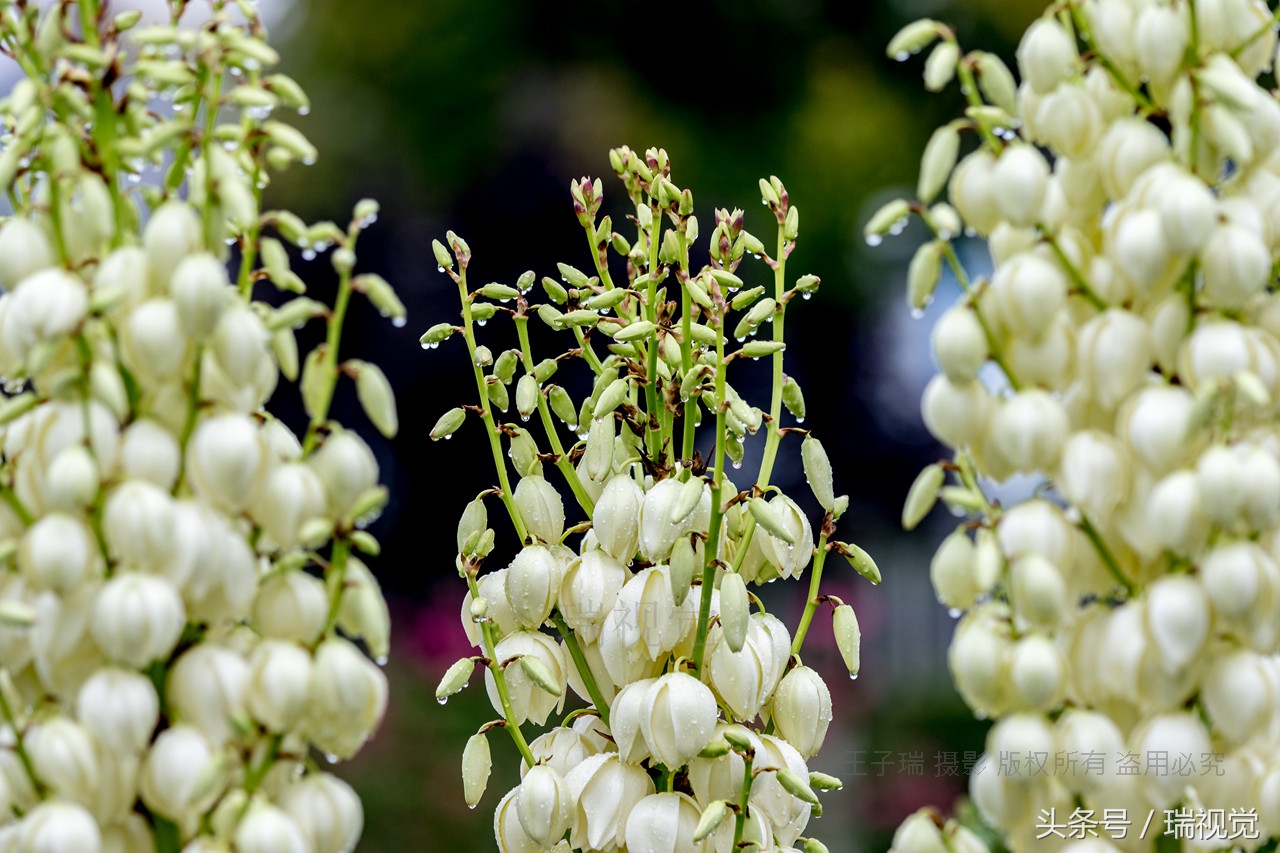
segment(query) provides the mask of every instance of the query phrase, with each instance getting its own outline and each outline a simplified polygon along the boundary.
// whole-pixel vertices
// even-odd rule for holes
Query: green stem
[[[187,446],[195,429],[199,408],[201,383],[202,379],[203,344],[197,344],[194,353],[194,363],[192,377],[188,390],[188,406],[180,441],[179,474],[174,486],[175,492],[184,479]]]
[[[609,721],[609,704],[605,702],[575,635],[566,623],[561,614],[558,610],[553,612],[552,619],[565,644],[586,687],[589,695],[604,724],[608,727]]]
[[[647,420],[645,432],[646,445],[650,458],[656,466],[661,464],[660,458],[662,441],[657,390],[658,380],[657,368],[658,356],[658,345],[656,335],[647,346],[645,391]],[[651,207],[653,217],[649,242],[650,252],[646,300],[644,310],[646,320],[657,325],[657,273],[659,261],[659,239],[663,212],[655,203]]]
[[[704,656],[709,625],[711,600],[714,584],[720,534],[723,517],[722,503],[723,469],[727,436],[726,431],[726,389],[724,349],[724,328],[725,318],[722,314],[717,325],[715,395],[716,406],[714,478],[711,491],[711,515],[706,550],[706,562],[703,570],[699,612],[696,630],[692,664],[694,672],[700,672]]]
[[[16,716],[3,689],[0,689],[0,713],[14,733],[15,750],[26,773],[35,791],[43,798],[44,787],[36,775],[32,761],[25,746],[23,733],[17,722]]]
[[[582,484],[563,447],[545,395],[539,389],[537,404],[540,418],[556,458],[555,464],[565,478],[577,501],[588,517],[592,515],[594,510],[594,503]],[[521,350],[522,363],[526,373],[532,375],[534,371],[534,364],[528,332],[528,316],[517,315],[515,319]]]
[[[535,760],[522,732],[514,720],[514,716],[505,679],[505,674],[496,657],[496,643],[494,639],[492,624],[487,620],[480,623],[481,632],[484,650],[489,662],[488,666],[493,676],[507,730],[527,766],[534,767]],[[467,572],[466,576],[473,600],[479,600],[481,596],[474,572]]]
[[[340,611],[345,585],[345,577],[348,559],[350,552],[350,541],[345,538],[336,538],[333,543],[332,551],[327,572],[335,577],[326,626],[325,636],[333,630]]]
[[[782,390],[784,382],[783,365],[783,352],[780,350],[772,355],[772,381],[770,415],[764,452],[756,484],[761,490],[768,486],[781,437],[780,425],[782,402]],[[773,342],[784,342],[785,294],[785,275],[787,244],[783,222],[778,222],[777,255],[774,267],[774,298],[778,304],[772,322]]]
[[[602,364],[580,327],[574,327],[573,331],[583,357],[596,375],[600,374],[604,369]]]
[[[1071,14],[1080,37],[1094,54],[1100,64],[1117,85],[1125,91],[1144,110],[1149,110],[1153,107],[1150,99],[1133,85],[1128,80],[1112,60],[1097,48],[1086,20],[1081,12],[1077,3],[1072,2],[1070,6]],[[1191,10],[1191,19],[1194,24],[1195,17],[1194,3],[1188,3]],[[1195,38],[1193,25],[1193,43]]]
[[[327,420],[337,380],[337,363],[343,326],[352,291],[350,269],[340,273],[338,287],[333,310],[328,320],[324,356],[321,369],[325,378],[324,391],[316,410],[312,415],[303,443],[304,456],[308,456],[314,449],[319,437],[319,430]],[[346,248],[354,251],[357,234],[351,233]]]
[[[1004,358],[998,339],[993,333],[980,305],[971,282],[951,243],[947,240],[943,254],[962,289],[970,298],[970,303],[981,326],[987,341],[990,357],[1005,374],[1013,391],[1022,389],[1016,377]]]
[[[21,501],[11,487],[5,484],[0,484],[0,496],[15,514],[24,527],[28,527],[32,525],[34,521],[34,517]]]
[[[739,808],[735,816],[735,827],[733,843],[731,849],[736,850],[741,842],[745,827],[745,823],[749,815],[749,800],[753,779],[753,765],[754,755],[750,752],[744,756],[744,773],[739,802]]]
[[[1065,253],[1057,240],[1046,226],[1042,224],[1037,225],[1045,240],[1051,248],[1056,258],[1067,273],[1073,284],[1093,307],[1100,311],[1106,311],[1107,303],[1099,297]]]
[[[497,475],[499,479],[501,499],[523,544],[528,538],[528,532],[514,499],[506,464],[502,452],[500,436],[489,399],[483,371],[476,358],[476,343],[470,298],[467,288],[465,267],[456,275],[464,322],[463,331],[477,387],[482,415]]]
[[[977,107],[985,106],[972,69],[968,61],[963,59],[957,63],[957,75],[959,79],[962,92],[970,106]],[[980,123],[975,122],[976,129],[988,147],[997,154],[1003,150],[1004,144],[993,132],[990,128]]]
[[[824,533],[820,538],[817,547],[817,551],[810,574],[809,596],[793,640],[791,651],[792,655],[799,655],[813,617],[819,605],[819,590],[823,568],[827,554],[827,537]]]
[[[1091,543],[1111,575],[1124,589],[1128,595],[1132,596],[1135,591],[1134,585],[1122,572],[1116,559],[1096,529],[1086,516],[1081,515],[1079,526]]]
[[[261,762],[249,771],[245,776],[244,789],[247,794],[252,795],[262,783],[278,757],[283,739],[283,734],[273,734],[267,742],[267,749]]]

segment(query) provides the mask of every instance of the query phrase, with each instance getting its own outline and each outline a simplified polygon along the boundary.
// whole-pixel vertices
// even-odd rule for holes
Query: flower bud
[[[1189,712],[1163,714],[1149,719],[1130,736],[1129,748],[1141,755],[1164,752],[1171,754],[1189,754],[1196,755],[1212,753],[1209,734],[1199,717]],[[1142,779],[1147,796],[1154,807],[1163,809],[1168,807],[1183,795],[1186,781],[1176,777],[1167,777],[1152,773],[1143,775]]]
[[[949,198],[966,223],[980,234],[988,234],[999,224],[1001,215],[997,200],[994,176],[995,159],[989,151],[982,148],[965,157],[952,174],[949,186]]]
[[[569,787],[559,772],[545,764],[534,766],[527,771],[516,795],[516,810],[519,823],[529,837],[543,849],[552,848],[569,829],[573,822],[574,809]]]
[[[1211,662],[1201,683],[1200,698],[1215,732],[1231,743],[1240,744],[1246,741],[1272,718],[1276,702],[1264,674],[1265,666],[1257,653],[1243,648],[1219,653]]]
[[[74,850],[78,853],[99,853],[103,850],[101,832],[93,816],[82,805],[56,800],[50,800],[39,804],[27,814],[20,824],[18,847],[8,848],[12,850],[20,849],[25,853],[61,853]]]
[[[1197,178],[1187,175],[1161,190],[1159,209],[1164,236],[1168,246],[1173,252],[1185,255],[1197,254],[1215,231],[1213,227],[1216,214],[1216,201],[1212,192]],[[1145,12],[1165,13],[1177,16],[1172,10],[1154,5]],[[1181,62],[1182,51],[1177,54]]]
[[[270,365],[269,349],[270,335],[258,314],[242,304],[233,303],[223,314],[213,331],[211,349],[217,364],[235,386],[251,385],[263,365]]]
[[[375,364],[359,361],[356,383],[357,396],[366,415],[382,435],[388,438],[394,438],[398,431],[398,417],[394,393],[389,381],[381,369]]]
[[[1060,156],[1088,159],[1094,148],[1102,123],[1102,118],[1095,103],[1083,86],[1067,83],[1058,86],[1044,97],[1035,110],[1034,128],[1037,136],[1041,139]]]
[[[1174,554],[1184,555],[1196,552],[1203,544],[1209,531],[1209,520],[1205,512],[1202,493],[1195,474],[1186,470],[1173,472],[1155,485],[1147,499],[1146,517],[1148,526],[1157,543]]]
[[[1129,490],[1130,464],[1122,446],[1111,434],[1097,430],[1074,433],[1064,445],[1057,483],[1062,492],[1088,519],[1107,519],[1126,498]]]
[[[924,72],[925,87],[928,91],[935,92],[941,91],[953,79],[957,63],[959,59],[959,46],[953,41],[945,41],[938,44],[931,52],[926,61]]]
[[[43,517],[28,529],[21,542],[18,560],[25,573],[38,587],[50,589],[59,593],[65,593],[77,587],[92,575],[101,576],[101,564],[93,534],[85,523],[74,516],[52,513]]]
[[[76,715],[81,723],[105,749],[117,755],[129,757],[140,755],[149,743],[159,718],[159,700],[151,680],[142,674],[127,670],[109,667],[100,669],[86,680],[78,692],[76,702]]]
[[[667,479],[654,484],[645,495],[639,514],[639,550],[652,562],[661,562],[668,557],[676,539],[693,531],[706,529],[710,515],[710,493],[704,486],[700,500],[695,509],[680,523],[672,523],[671,517],[684,485],[677,480]]]
[[[959,132],[953,125],[947,124],[934,131],[923,153],[917,191],[918,199],[926,204],[932,201],[946,184],[957,161],[959,142]]]
[[[259,802],[251,805],[235,830],[234,840],[237,853],[310,853],[313,849],[297,823],[282,809],[264,802]]]
[[[246,710],[271,732],[287,733],[300,720],[306,708],[312,667],[310,655],[299,646],[277,640],[266,640],[255,649],[249,659],[249,674],[244,689],[244,705]]]
[[[221,745],[232,739],[235,733],[235,723],[244,717],[244,694],[251,674],[247,663],[237,652],[205,642],[192,647],[179,656],[170,670],[165,690],[169,705],[180,719],[195,725],[214,743]]]
[[[1188,28],[1183,16],[1177,9],[1158,5],[1144,7],[1137,17],[1133,34],[1136,56],[1140,69],[1154,84],[1163,88],[1170,84],[1180,68],[1184,59],[1188,38]]]
[[[718,715],[715,699],[710,689],[695,678],[682,672],[673,672],[658,678],[646,692],[643,701],[644,709],[640,717],[640,726],[645,742],[654,758],[669,768],[677,768],[686,764],[701,751],[711,739]]]
[[[991,296],[1008,326],[1020,329],[1030,336],[1038,336],[1047,331],[1059,310],[1065,303],[1068,290],[1067,279],[1058,266],[1036,255],[1024,252],[1015,256],[998,268],[993,279]]]
[[[252,503],[261,487],[266,471],[267,448],[253,420],[245,415],[227,414],[209,418],[199,425],[192,436],[187,455],[187,469],[188,477],[195,491],[221,509],[235,512]]]
[[[521,477],[514,491],[514,501],[529,532],[545,543],[552,544],[558,543],[564,531],[564,509],[560,495],[546,479],[538,475]]]
[[[750,622],[750,604],[745,584],[741,575],[734,572],[728,572],[723,576],[720,586],[720,616],[724,640],[729,649],[736,653],[741,651],[746,640],[747,629]]]
[[[857,677],[860,667],[860,644],[861,636],[856,614],[851,606],[843,604],[836,607],[833,613],[833,631],[838,649],[847,669],[852,677]]]
[[[1046,94],[1073,74],[1077,56],[1074,40],[1055,18],[1047,16],[1038,20],[1027,29],[1017,49],[1017,59],[1021,75],[1036,93]]]
[[[319,749],[342,758],[353,756],[370,736],[385,712],[387,697],[386,675],[348,641],[335,636],[323,641],[315,651],[310,690],[310,698],[304,722],[307,737]]]
[[[908,303],[913,309],[922,310],[930,304],[941,277],[943,255],[948,244],[941,240],[934,240],[921,245],[914,254],[908,268]]]
[[[358,841],[364,824],[364,816],[360,799],[350,785],[332,774],[313,771],[300,781],[285,787],[278,798],[279,805],[297,825],[310,844],[312,853],[351,853]]]
[[[1243,513],[1245,494],[1245,484],[1253,474],[1244,466],[1244,459],[1232,449],[1220,445],[1208,449],[1201,456],[1196,465],[1196,482],[1203,500],[1202,504],[1209,520],[1227,529],[1232,529]]]
[[[1152,166],[1169,159],[1169,141],[1163,132],[1147,122],[1136,118],[1122,118],[1114,122],[1098,144],[1096,158],[1101,168],[1102,183],[1109,198],[1123,198],[1138,178]]]
[[[144,669],[156,660],[167,658],[175,647],[186,624],[186,612],[180,595],[171,582],[163,577],[129,572],[119,573],[104,584],[97,598],[90,628],[95,642],[106,656],[138,669]]]
[[[50,463],[46,473],[45,493],[46,501],[50,508],[70,511],[91,505],[97,497],[100,481],[98,467],[88,447],[74,446],[60,451]]]
[[[905,60],[910,54],[918,52],[932,43],[941,36],[943,29],[938,22],[928,19],[920,19],[908,24],[899,30],[890,41],[886,49],[886,55],[899,61]]]
[[[462,426],[465,421],[466,413],[462,408],[454,408],[441,415],[428,436],[435,442],[443,438],[447,439]]]
[[[772,702],[772,718],[780,735],[793,745],[803,757],[809,758],[817,754],[823,742],[832,714],[830,693],[825,683],[817,672],[805,666],[796,666],[782,678],[777,687]]]
[[[215,759],[213,747],[199,729],[189,725],[176,724],[163,731],[156,739],[144,761],[139,774],[139,788],[141,799],[150,810],[175,822],[180,822],[206,811],[216,801],[223,785],[201,785],[205,790],[197,791],[197,783],[201,783],[205,770]]]

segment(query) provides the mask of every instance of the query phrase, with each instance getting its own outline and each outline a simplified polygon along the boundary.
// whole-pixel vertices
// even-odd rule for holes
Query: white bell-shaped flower
[[[276,573],[266,579],[258,589],[252,608],[254,627],[264,636],[308,644],[313,643],[325,628],[330,608],[329,596],[323,581],[302,571],[290,570]]]
[[[979,443],[984,436],[995,402],[990,393],[980,381],[976,380],[960,383],[953,382],[945,376],[940,375],[932,378],[926,387],[922,400],[922,412],[923,420],[930,433],[943,443],[956,448],[968,447]]]
[[[564,531],[565,515],[562,499],[553,486],[543,477],[536,475],[521,478],[515,489],[513,497],[530,533],[545,543],[552,544],[558,543]]]
[[[939,822],[941,818],[933,808],[926,808],[917,811],[900,824],[893,837],[890,853],[949,853],[950,849],[943,837]]]
[[[1209,733],[1197,715],[1186,712],[1178,712],[1159,715],[1148,719],[1134,731],[1129,740],[1130,750],[1140,755],[1157,754],[1202,756],[1213,752]],[[1143,786],[1152,804],[1157,808],[1166,808],[1183,796],[1186,781],[1175,775],[1149,773],[1142,776]]]
[[[536,631],[516,630],[495,646],[496,659],[505,661],[520,656],[529,656],[538,660],[550,675],[551,680],[560,687],[558,695],[551,693],[536,684],[525,672],[518,662],[508,665],[505,670],[505,679],[514,718],[521,722],[528,718],[541,725],[553,709],[562,708],[567,684],[565,651],[553,639]],[[485,669],[486,688],[494,708],[502,714],[502,706],[491,671]]]
[[[199,217],[189,205],[177,200],[160,205],[152,213],[142,234],[142,243],[154,280],[166,286],[174,271],[185,257],[198,251],[203,243]]]
[[[39,271],[54,266],[55,259],[52,247],[46,234],[37,226],[25,218],[14,216],[7,219],[0,228],[0,280],[0,287],[10,291],[21,281]]]
[[[520,551],[507,569],[506,582],[506,593],[512,611],[521,624],[527,628],[536,628],[548,619],[556,604],[562,581],[562,568],[560,562],[545,545],[528,545]]]
[[[762,529],[756,530],[756,536],[761,538],[761,548],[766,560],[778,569],[780,576],[790,578],[798,578],[812,558],[814,540],[811,526],[807,518],[794,501],[782,494],[777,494],[767,503],[781,527],[789,533],[794,543],[789,544]]]
[[[1035,390],[1025,390],[1017,393],[997,407],[991,419],[991,440],[999,446],[1014,469],[1022,472],[1051,471],[1057,464],[1069,431],[1069,419],[1062,403],[1046,392]]]
[[[181,454],[177,438],[157,421],[141,417],[124,430],[121,437],[119,466],[121,474],[126,477],[147,481],[166,491],[171,490],[180,470]]]
[[[1138,391],[1123,408],[1118,416],[1117,431],[1121,438],[1126,440],[1130,451],[1152,474],[1162,475],[1179,466],[1187,455],[1187,431],[1194,403],[1192,397],[1184,388],[1161,385],[1155,385]]]
[[[95,803],[103,776],[98,745],[93,736],[85,727],[64,716],[57,716],[41,722],[26,733],[24,742],[37,777],[55,795],[89,806]]]
[[[257,383],[259,372],[265,368],[274,373],[274,369],[269,350],[269,335],[258,315],[244,304],[234,304],[224,311],[213,329],[210,344],[210,352],[219,368],[233,386],[247,386]]]
[[[94,640],[107,657],[140,669],[168,656],[174,649],[186,624],[186,613],[180,594],[170,581],[160,576],[128,572],[118,574],[103,585],[94,608],[91,628]]]
[[[169,283],[169,294],[176,305],[179,319],[184,331],[196,340],[203,340],[212,332],[229,300],[230,290],[226,269],[218,259],[207,253],[199,253],[184,258],[175,269]]]
[[[102,564],[92,530],[79,518],[71,515],[52,513],[41,518],[29,528],[22,540],[19,552],[19,563],[26,575],[36,586],[62,593],[70,590],[84,582],[89,576],[101,576]]]
[[[299,530],[305,522],[324,515],[326,504],[324,486],[311,468],[297,462],[272,466],[266,476],[262,488],[250,510],[266,536],[281,549],[288,550],[299,545]]]
[[[334,636],[323,641],[315,650],[310,691],[310,698],[304,723],[306,735],[319,750],[346,759],[354,754],[372,734],[387,708],[387,683],[385,674],[349,641]]]
[[[625,830],[629,816],[639,802],[655,792],[654,783],[642,767],[622,761],[617,752],[589,756],[568,772],[565,778],[576,813],[573,819],[571,843],[575,848],[603,850],[613,845],[620,847],[626,842]]]
[[[645,569],[633,576],[624,584],[617,597],[615,607],[622,630],[621,643],[628,649],[639,647],[652,660],[657,661],[661,655],[674,649],[693,628],[699,600],[694,596],[688,596],[679,607],[674,602],[669,569],[666,565]],[[605,631],[610,629],[606,620]]]
[[[166,687],[166,696],[169,705],[179,718],[196,726],[215,744],[224,745],[235,736],[236,720],[243,721],[245,710],[244,695],[250,676],[250,668],[241,655],[229,649],[206,642],[195,645],[180,655],[171,668]]]
[[[251,805],[235,830],[234,840],[237,853],[314,853],[312,846],[300,827],[287,812],[276,806],[265,802],[258,802]]]
[[[123,757],[134,757],[141,754],[150,741],[159,719],[159,699],[151,679],[137,672],[118,668],[104,667],[89,677],[80,688],[76,701],[76,717],[104,749]]]
[[[187,450],[187,477],[196,493],[220,509],[234,513],[253,503],[266,475],[267,449],[254,420],[241,414],[225,414],[206,419],[196,428]]]
[[[1037,93],[1046,94],[1073,74],[1078,57],[1073,38],[1055,18],[1044,17],[1032,24],[1025,33],[1017,50],[1018,65],[1022,75]]]
[[[1172,673],[1187,668],[1200,655],[1209,636],[1211,621],[1209,600],[1201,583],[1188,575],[1174,575],[1161,578],[1153,582],[1145,592],[1147,603],[1145,610],[1147,632],[1159,653],[1166,671]]]
[[[224,787],[220,779],[209,785],[208,778],[212,762],[217,760],[214,747],[198,728],[178,723],[162,732],[152,745],[140,769],[139,788],[142,801],[150,810],[178,823],[184,823],[189,817],[203,813],[215,802]]]
[[[99,853],[103,850],[101,830],[91,814],[82,805],[56,800],[50,800],[40,804],[25,817],[20,825],[16,846],[9,849],[26,853],[62,853],[73,850],[77,853]]]
[[[643,492],[629,476],[618,475],[608,481],[595,504],[592,520],[592,528],[601,550],[620,561],[629,561],[635,554],[639,541],[639,523],[640,509],[645,497]]]
[[[557,604],[566,622],[585,643],[593,643],[599,635],[601,626],[615,605],[618,594],[629,576],[627,569],[617,560],[601,549],[586,551],[565,569],[561,582]]]
[[[1255,543],[1248,541],[1228,542],[1217,545],[1207,553],[1200,564],[1200,578],[1217,615],[1230,624],[1247,616],[1253,609],[1266,582],[1264,566],[1271,559]]]
[[[656,682],[657,678],[646,678],[627,683],[617,691],[610,708],[610,729],[621,760],[630,764],[639,764],[650,756],[650,752],[641,727],[641,718],[647,711],[646,697],[649,690]]]
[[[667,767],[676,768],[684,765],[706,747],[714,730],[718,714],[715,698],[710,689],[694,677],[682,672],[673,672],[660,677],[645,693],[643,711],[640,717],[641,732],[652,756]]]
[[[1203,544],[1209,532],[1209,519],[1205,511],[1203,496],[1196,473],[1181,469],[1166,476],[1153,487],[1147,499],[1146,519],[1149,530],[1161,546],[1176,554],[1184,555],[1196,552]]]
[[[347,782],[329,773],[313,772],[301,780],[285,787],[278,798],[278,804],[295,822],[309,841],[312,853],[350,853],[358,842],[364,823],[364,815],[360,798]]]
[[[86,447],[78,446],[64,449],[51,460],[46,471],[44,500],[50,509],[68,511],[79,510],[90,506],[96,499],[101,480],[99,469],[91,451]]]
[[[831,694],[824,681],[816,671],[804,666],[797,666],[790,670],[779,682],[772,700],[771,715],[779,733],[806,759],[817,754],[823,742],[832,717]]]
[[[544,849],[554,846],[572,826],[575,811],[570,789],[560,773],[545,763],[528,769],[519,787],[516,796],[516,811],[518,820],[527,835]]]
[[[266,640],[255,649],[248,660],[249,674],[244,686],[243,699],[245,709],[270,731],[283,733],[292,729],[302,717],[307,707],[312,669],[311,655],[299,645],[279,640]]]
[[[933,351],[939,366],[948,379],[958,383],[966,382],[976,378],[979,370],[988,360],[989,348],[985,332],[975,312],[968,306],[957,305],[946,311],[938,320],[933,329],[932,336]]]
[[[757,777],[757,784],[753,785],[750,800],[751,810],[759,810],[766,817],[773,835],[782,846],[792,845],[804,831],[811,814],[810,805],[787,791],[774,774],[766,772]],[[762,747],[757,753],[755,767],[763,769],[788,770],[801,780],[808,780],[808,767],[799,752],[784,739],[771,735],[762,735],[760,739]]]
[[[363,494],[376,485],[378,476],[378,465],[368,445],[353,432],[343,430],[329,436],[321,447],[310,459],[309,463],[324,485],[327,494],[330,511],[339,515],[346,513]]]
[[[625,834],[626,849],[632,853],[684,853],[688,851],[702,851],[706,849],[705,843],[695,843],[693,839],[701,813],[694,800],[686,794],[677,792],[663,792],[649,795],[635,805],[627,819]]]
[[[134,567],[149,571],[159,571],[173,554],[175,543],[174,501],[168,492],[152,483],[140,480],[128,480],[111,491],[106,499],[103,512],[103,530],[111,556],[125,566]]]
[[[1009,653],[1009,675],[1017,705],[1026,709],[1046,711],[1058,704],[1064,687],[1066,674],[1066,663],[1053,641],[1043,635],[1028,635],[1017,641]]]
[[[1276,699],[1269,684],[1261,656],[1247,649],[1221,649],[1210,661],[1201,684],[1200,699],[1216,734],[1232,744],[1242,744],[1275,718]]]
[[[121,355],[126,367],[149,386],[177,378],[186,362],[190,343],[182,331],[176,305],[170,299],[151,299],[136,307],[123,322],[120,328]]]
[[[1068,290],[1067,278],[1058,265],[1034,252],[1024,252],[999,266],[992,280],[990,297],[1005,325],[1022,333],[1034,337],[1044,333],[1059,310],[1065,303]]]

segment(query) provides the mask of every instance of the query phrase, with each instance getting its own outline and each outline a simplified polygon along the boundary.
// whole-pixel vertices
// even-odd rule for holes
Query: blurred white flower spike
[[[1161,831],[1075,841],[1046,827],[1039,814],[1154,813],[1170,809],[1253,814],[1259,831],[1231,841],[1240,850],[1272,849],[1280,829],[1280,403],[1280,299],[1275,272],[1280,256],[1280,106],[1272,88],[1277,12],[1260,0],[1062,0],[1029,27],[1016,53],[1021,85],[991,53],[959,51],[953,30],[933,20],[910,24],[889,47],[896,58],[934,44],[947,48],[968,107],[947,129],[962,133],[960,149],[929,143],[921,167],[921,196],[891,203],[921,218],[936,237],[919,251],[940,254],[964,292],[938,323],[932,343],[940,370],[922,399],[925,426],[955,454],[921,472],[903,513],[904,526],[915,527],[939,500],[963,520],[933,558],[932,577],[939,599],[963,616],[952,641],[950,663],[957,688],[978,716],[993,718],[985,766],[969,778],[977,815],[1009,850],[1164,849]],[[960,849],[957,823],[927,809],[901,825],[893,850]],[[995,271],[974,281],[960,264],[950,222],[957,211],[969,234],[987,238]],[[1019,775],[1015,762],[1045,748],[1053,755],[1103,754],[1105,762]],[[1011,507],[990,499],[992,486],[1018,472],[1041,482],[1034,497]],[[1199,831],[1179,842],[1187,850],[1221,849],[1225,837]],[[1168,773],[1152,757],[1166,754],[1195,762]],[[877,240],[889,229],[883,215],[872,219],[866,236]],[[926,87],[942,75],[926,67]],[[944,182],[948,200],[933,203]]]
[[[0,43],[23,74],[0,104],[0,179],[14,212],[0,223],[0,448],[0,556],[7,571],[0,585],[0,738],[8,745],[0,835],[31,851],[197,851],[230,849],[338,853],[354,849],[364,822],[358,796],[309,757],[350,758],[372,734],[386,707],[386,678],[372,659],[386,655],[387,611],[376,581],[354,552],[377,553],[377,541],[361,527],[388,499],[369,447],[328,415],[335,384],[346,375],[369,410],[369,426],[393,435],[398,424],[389,386],[374,365],[338,358],[344,316],[353,294],[364,294],[393,319],[404,314],[385,280],[354,272],[356,240],[377,206],[365,200],[347,228],[259,208],[271,174],[315,155],[302,134],[266,114],[307,106],[298,83],[271,70],[277,61],[255,3],[168,3],[154,21],[95,0],[53,4],[16,1],[0,5]],[[300,361],[293,329],[314,318],[326,323],[325,342],[306,357],[300,383],[310,420],[299,437],[263,409],[281,381],[297,382]],[[333,307],[300,296],[278,308],[267,290],[304,290],[283,245],[331,252],[340,283]]]
[[[707,241],[710,265],[692,267],[700,232],[690,191],[674,185],[666,151],[619,148],[608,156],[634,210],[635,232],[625,237],[601,211],[602,184],[587,178],[571,183],[573,207],[587,240],[592,273],[561,263],[558,279],[526,273],[513,285],[470,285],[471,251],[454,232],[434,246],[439,268],[457,287],[462,306],[460,324],[436,323],[421,337],[425,349],[462,337],[479,399],[442,415],[430,438],[446,438],[462,428],[480,428],[489,444],[498,482],[466,506],[459,521],[456,565],[467,586],[462,624],[477,653],[448,669],[436,694],[442,703],[480,666],[497,719],[482,725],[461,754],[467,805],[478,804],[491,767],[486,734],[504,728],[521,755],[523,782],[498,802],[493,826],[500,851],[637,852],[827,850],[818,839],[801,837],[822,808],[809,786],[806,762],[818,752],[833,716],[830,692],[818,673],[800,662],[803,643],[815,614],[831,612],[840,655],[854,677],[860,664],[860,632],[851,607],[820,589],[828,554],[844,555],[858,572],[878,584],[880,571],[862,548],[836,540],[837,523],[847,507],[823,445],[800,425],[806,414],[801,388],[784,370],[784,324],[788,306],[818,289],[817,276],[788,279],[787,266],[798,236],[799,213],[779,179],[760,180],[761,197],[778,231],[773,249],[746,230],[743,211],[715,210]],[[800,621],[792,629],[767,612],[748,586],[807,573],[809,594]],[[786,437],[824,515],[813,522],[769,480]],[[506,567],[486,571],[497,538],[484,501],[502,505],[522,547]],[[766,409],[750,405],[729,381],[746,381],[747,361],[764,361],[772,382]],[[515,325],[513,345],[497,354],[477,342],[477,328],[498,315]],[[531,320],[573,340],[556,358],[535,359],[529,329]],[[764,431],[762,465],[741,491],[726,468],[741,469],[746,439]],[[762,259],[767,283],[752,286],[743,264]],[[550,729],[529,743],[520,726],[527,720]],[[519,423],[504,422],[513,380]],[[578,696],[568,714],[553,724],[571,692]],[[536,416],[540,438],[524,426]]]

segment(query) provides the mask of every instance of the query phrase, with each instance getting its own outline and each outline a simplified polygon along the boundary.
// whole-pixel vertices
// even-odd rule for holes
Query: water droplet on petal
[[[402,328],[406,326],[407,321],[405,317],[401,316],[397,316],[392,318],[391,322],[394,328]]]

